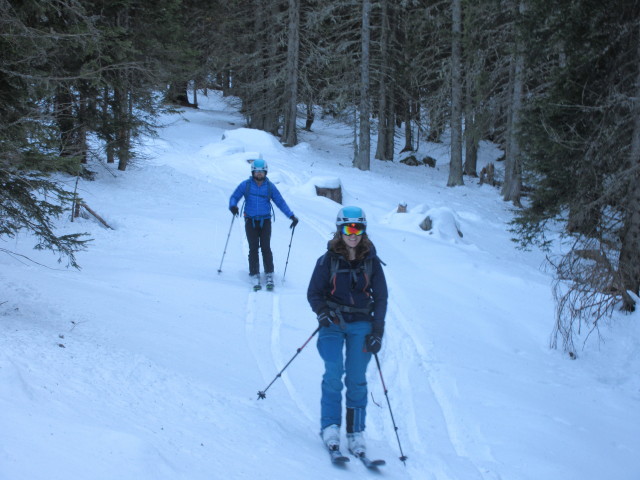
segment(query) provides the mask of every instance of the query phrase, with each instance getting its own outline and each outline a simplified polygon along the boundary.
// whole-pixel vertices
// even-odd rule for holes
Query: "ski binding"
[[[339,465],[341,465],[350,461],[348,457],[343,455],[337,447],[334,448],[330,449],[329,450],[329,451],[331,458],[332,463]]]

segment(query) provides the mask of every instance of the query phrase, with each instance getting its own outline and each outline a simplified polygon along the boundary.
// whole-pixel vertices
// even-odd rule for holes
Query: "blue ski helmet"
[[[343,225],[351,223],[360,223],[366,227],[367,223],[366,220],[366,216],[364,212],[360,207],[352,206],[348,206],[340,209],[337,216],[336,221],[336,226],[338,229]]]
[[[251,168],[251,172],[259,171],[263,171],[266,174],[268,171],[268,166],[266,161],[262,159],[255,159],[252,161]]]

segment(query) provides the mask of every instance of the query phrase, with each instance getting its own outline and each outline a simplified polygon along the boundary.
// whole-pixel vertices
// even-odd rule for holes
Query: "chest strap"
[[[333,301],[327,300],[326,302],[329,307],[333,310],[340,312],[351,313],[359,313],[367,315],[371,314],[372,308],[372,304],[365,308],[360,308],[349,306],[339,304]]]

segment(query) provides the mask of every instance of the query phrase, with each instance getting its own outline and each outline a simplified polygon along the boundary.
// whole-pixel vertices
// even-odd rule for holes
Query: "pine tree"
[[[552,222],[558,222],[575,242],[569,251],[553,261],[557,278],[555,292],[558,303],[556,338],[561,337],[565,349],[572,349],[574,336],[581,326],[596,330],[600,320],[609,316],[617,305],[629,311],[635,307],[630,291],[637,296],[640,283],[640,257],[630,251],[637,251],[640,220],[637,215],[638,126],[637,122],[640,60],[639,4],[636,0],[623,2],[582,0],[573,3],[532,1],[527,30],[529,61],[538,83],[531,85],[534,93],[524,107],[520,142],[524,157],[528,183],[533,189],[529,203],[517,219],[517,230],[523,243],[545,243],[545,227]]]
[[[81,234],[56,234],[55,222],[70,206],[70,195],[49,173],[59,171],[77,174],[80,168],[78,156],[67,155],[72,142],[73,126],[68,130],[63,130],[52,114],[55,94],[65,91],[61,86],[72,81],[78,70],[58,55],[63,46],[79,49],[93,41],[91,23],[78,3],[70,1],[54,5],[44,1],[15,4],[0,0],[0,63],[3,67],[0,76],[0,148],[0,238],[12,238],[22,231],[31,233],[36,241],[35,248],[50,250],[59,255],[59,261],[66,259],[69,265],[76,267],[75,252],[84,248],[86,241]],[[48,23],[48,28],[42,28],[42,23]],[[66,22],[58,22],[62,15]]]

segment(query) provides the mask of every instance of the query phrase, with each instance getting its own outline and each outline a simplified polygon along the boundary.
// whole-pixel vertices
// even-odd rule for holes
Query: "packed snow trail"
[[[301,132],[301,145],[287,149],[266,133],[237,127],[244,120],[213,93],[197,110],[184,110],[185,120],[172,116],[158,139],[150,139],[126,172],[107,171],[110,166],[95,163],[96,182],[80,181],[80,195],[116,229],[110,232],[90,218],[61,223],[65,232],[87,231],[94,240],[90,250],[79,255],[82,271],[47,269],[0,257],[0,319],[0,479],[55,480],[73,478],[140,480],[289,478],[304,470],[307,480],[370,478],[372,472],[353,460],[343,471],[331,465],[318,434],[322,362],[312,341],[274,384],[263,401],[256,398],[318,325],[306,301],[306,288],[316,260],[326,249],[339,205],[314,193],[317,178],[338,179],[346,204],[363,206],[369,221],[369,232],[383,261],[390,290],[387,329],[379,357],[407,463],[403,466],[375,363],[369,368],[368,455],[388,460],[382,475],[388,479],[443,480],[538,480],[542,478],[636,480],[640,471],[636,425],[640,422],[638,332],[633,316],[618,321],[627,330],[597,351],[586,349],[582,362],[568,362],[546,348],[553,306],[547,277],[538,271],[540,254],[515,251],[504,228],[512,214],[494,189],[472,185],[445,189],[447,150],[430,149],[444,169],[408,168],[393,162],[373,162],[369,173],[352,169],[350,137],[335,135],[345,130],[317,122],[314,132]],[[285,283],[282,279],[291,233],[288,220],[276,210],[272,241],[276,271],[276,291],[252,293],[248,282],[246,245],[241,221],[234,224],[221,274],[217,273],[230,226],[228,198],[235,186],[248,176],[247,158],[260,155],[270,162],[270,176],[300,220],[293,239]],[[52,263],[50,253],[30,251],[21,238],[15,248],[44,264]],[[430,214],[435,228],[426,233],[416,226]],[[500,154],[483,144],[480,158],[493,160]],[[408,213],[396,214],[400,202],[408,204]]]

